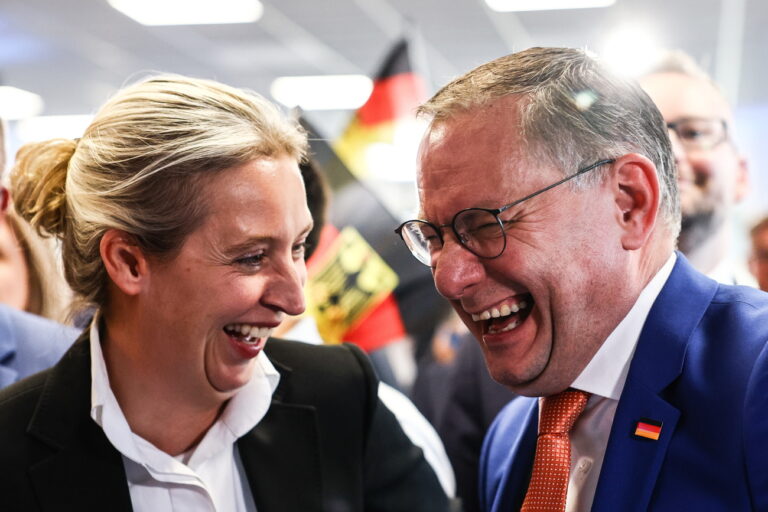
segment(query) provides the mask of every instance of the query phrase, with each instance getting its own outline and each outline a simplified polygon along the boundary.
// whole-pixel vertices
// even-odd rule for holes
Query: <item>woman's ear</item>
[[[108,274],[115,285],[127,295],[137,295],[145,285],[148,279],[148,263],[146,257],[133,236],[123,231],[115,229],[110,229],[102,237],[100,244],[100,254]]]
[[[626,250],[637,250],[644,246],[650,237],[656,222],[660,201],[659,181],[655,165],[646,157],[632,152],[617,159],[613,165],[614,171],[611,175],[616,207],[616,217],[622,232],[621,239],[622,247]]]

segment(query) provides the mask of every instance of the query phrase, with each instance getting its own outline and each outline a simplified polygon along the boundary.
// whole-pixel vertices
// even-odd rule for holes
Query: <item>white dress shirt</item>
[[[641,331],[652,306],[671,273],[677,256],[673,253],[657,273],[646,286],[629,312],[608,337],[592,359],[570,387],[591,393],[585,409],[570,434],[572,455],[566,506],[566,512],[588,512],[591,508],[612,424],[620,396],[626,380],[629,368]]]
[[[252,429],[265,415],[271,402],[271,397],[278,384],[280,376],[263,352],[257,356],[254,376],[229,401],[222,413],[197,446],[185,453],[174,457],[160,450],[149,442],[133,433],[111,389],[101,347],[98,329],[99,319],[98,313],[91,324],[90,339],[92,386],[91,401],[91,417],[103,430],[110,442],[122,455],[133,509],[138,512],[175,511],[186,511],[252,512],[256,509],[235,443],[237,439]]]

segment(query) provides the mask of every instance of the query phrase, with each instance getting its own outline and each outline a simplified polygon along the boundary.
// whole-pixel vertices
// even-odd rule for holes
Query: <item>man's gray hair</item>
[[[529,157],[544,159],[560,168],[565,176],[603,159],[614,158],[633,152],[644,155],[655,164],[659,176],[661,197],[660,214],[675,238],[680,229],[680,209],[674,160],[666,126],[656,106],[635,82],[619,78],[604,67],[592,56],[583,50],[563,48],[531,48],[489,62],[452,81],[419,108],[419,114],[431,118],[433,125],[448,120],[458,114],[487,105],[502,97],[513,95],[519,96],[520,129]],[[577,187],[597,183],[606,173],[598,171],[573,180]]]

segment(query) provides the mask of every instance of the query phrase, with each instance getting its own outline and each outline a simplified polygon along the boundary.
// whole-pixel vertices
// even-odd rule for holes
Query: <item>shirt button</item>
[[[577,470],[582,473],[585,474],[589,472],[593,464],[593,460],[588,457],[583,457],[578,460],[577,466]]]

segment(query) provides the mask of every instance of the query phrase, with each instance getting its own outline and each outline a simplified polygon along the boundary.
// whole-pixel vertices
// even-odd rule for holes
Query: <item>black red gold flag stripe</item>
[[[335,151],[351,172],[356,176],[362,178],[369,174],[366,159],[366,152],[372,143],[393,143],[397,123],[414,118],[416,108],[427,99],[427,89],[423,78],[412,69],[407,40],[401,40],[392,48],[374,79],[372,92],[366,103],[358,110],[342,135],[333,145]]]
[[[315,165],[323,174],[332,190],[328,223],[324,229],[318,246],[308,263],[308,309],[314,316],[326,342],[350,341],[371,352],[408,334],[422,346],[428,342],[436,325],[448,309],[447,303],[437,293],[429,270],[415,260],[392,231],[400,223],[369,188],[349,171],[328,143],[306,119],[301,116],[300,121],[309,134],[311,155]]]
[[[663,422],[646,418],[641,418],[637,423],[635,430],[634,435],[640,437],[653,440],[658,440],[661,433]]]

